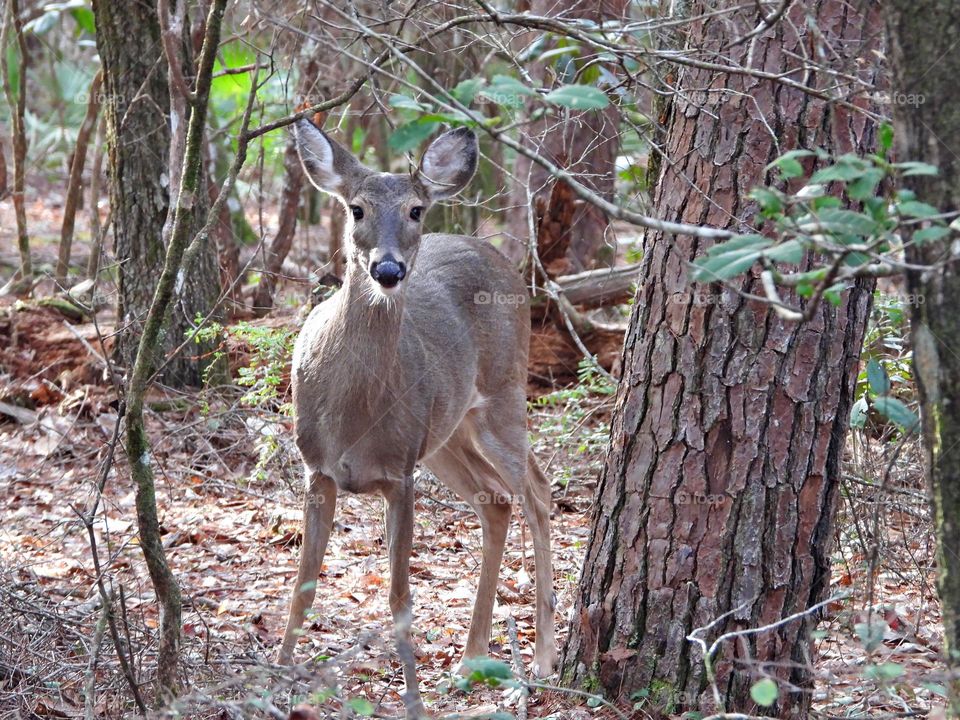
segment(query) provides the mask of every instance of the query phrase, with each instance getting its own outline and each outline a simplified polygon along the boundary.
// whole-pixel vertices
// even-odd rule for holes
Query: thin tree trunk
[[[178,196],[174,208],[169,242],[155,296],[150,306],[137,350],[127,393],[126,436],[126,452],[136,489],[136,504],[140,542],[161,610],[161,623],[158,654],[158,682],[162,692],[175,696],[178,690],[178,671],[181,625],[181,592],[176,578],[168,565],[162,543],[149,445],[143,419],[143,402],[156,361],[162,327],[170,305],[177,293],[175,286],[188,261],[189,244],[198,220],[197,199],[203,192],[202,148],[211,81],[226,0],[215,0],[206,21],[206,33],[197,74],[196,88],[184,144]]]
[[[960,362],[957,352],[960,342],[960,271],[955,260],[954,239],[950,236],[940,241],[920,243],[905,242],[908,263],[936,266],[934,270],[907,272],[909,291],[918,301],[912,304],[912,333],[915,374],[920,394],[926,473],[931,496],[937,541],[938,582],[944,631],[944,653],[952,676],[948,686],[951,717],[960,717],[960,455],[955,450],[960,441]],[[906,185],[917,193],[918,198],[944,212],[958,212],[960,205],[960,104],[955,85],[960,74],[960,57],[954,45],[960,34],[960,6],[954,0],[890,1],[884,3],[893,80],[891,95],[894,114],[896,148],[898,160],[926,162],[938,166],[940,175],[904,177]]]
[[[277,282],[277,275],[281,272],[283,263],[291,248],[295,234],[304,174],[292,136],[288,141],[284,156],[284,182],[281,198],[278,230],[265,254],[266,260],[253,301],[253,312],[259,316],[265,315],[272,309]]]
[[[132,366],[142,332],[142,324],[151,305],[164,261],[164,240],[172,229],[167,224],[171,188],[178,187],[180,170],[169,171],[173,160],[170,152],[171,126],[182,128],[186,121],[185,110],[172,112],[166,62],[156,56],[169,36],[162,36],[156,5],[150,2],[122,3],[94,0],[93,7],[96,16],[98,49],[104,69],[104,93],[108,132],[110,197],[118,274],[118,318],[124,329],[117,344],[118,359],[127,367]],[[219,279],[215,254],[208,240],[193,264],[185,269],[155,366],[160,367],[160,357],[180,347],[196,316],[208,314],[219,296]],[[191,353],[181,352],[164,364],[163,379],[172,385],[200,384],[208,359],[209,344],[191,345]],[[184,24],[174,50],[184,53],[179,62],[190,73],[188,31]],[[195,198],[197,216],[201,217],[208,200],[203,192]],[[155,48],[156,53],[144,52],[145,47]]]
[[[0,200],[5,199],[8,192],[8,172],[4,146],[4,142],[0,139]]]
[[[823,601],[830,580],[830,546],[844,441],[871,295],[869,282],[857,283],[838,308],[824,302],[811,321],[797,326],[781,319],[766,304],[749,301],[721,286],[690,287],[688,264],[707,249],[707,241],[650,233],[624,352],[624,371],[612,424],[610,453],[598,487],[590,542],[563,664],[564,681],[625,700],[640,690],[664,712],[742,712],[782,718],[806,718],[810,702],[813,615],[723,644],[712,663],[722,707],[715,707],[703,656],[687,635],[718,620],[704,638],[774,623]],[[834,153],[870,152],[876,128],[865,118],[766,80],[689,68],[680,74],[666,141],[667,156],[654,196],[661,219],[749,231],[756,208],[747,193],[766,180],[765,165],[788,149],[823,147]],[[841,0],[796,0],[788,9],[788,20],[756,38],[754,56],[769,73],[794,72],[809,49],[837,69],[874,80],[876,64],[871,43],[880,24]],[[692,22],[686,45],[706,54],[722,52],[743,63],[750,44],[729,44],[756,27],[761,17],[753,8]],[[778,679],[781,693],[774,706],[758,710],[749,693],[762,671]],[[757,274],[744,279],[742,289],[762,295]],[[698,17],[716,4],[693,1],[688,16]],[[808,82],[828,87],[832,76],[810,74]],[[817,53],[820,42],[829,43],[830,52]]]
[[[587,112],[567,110],[560,115],[531,123],[526,144],[558,166],[574,174],[586,186],[611,201],[615,191],[615,162],[619,146],[619,110],[612,105],[604,110]],[[606,215],[592,205],[576,200],[572,193],[561,193],[558,197],[569,203],[569,209],[554,208],[553,212],[568,215],[571,219],[559,240],[565,248],[566,267],[556,267],[559,273],[574,273],[601,266],[610,266],[615,262],[617,249]],[[546,207],[556,181],[550,179],[546,171],[523,156],[517,156],[513,167],[517,180],[509,217],[512,236],[519,238],[527,238],[528,189],[534,194],[534,202]],[[630,5],[623,0],[586,1],[582,0],[537,0],[533,5],[534,14],[588,19],[595,22],[623,19]],[[571,58],[565,55],[554,61],[554,70],[564,77],[564,82],[574,82],[574,64],[565,65]],[[539,65],[531,70],[535,75],[544,76],[547,68]]]
[[[18,0],[7,0],[0,35],[0,71],[4,91],[10,110],[12,130],[14,178],[12,196],[16,219],[18,245],[21,261],[20,268],[5,290],[29,292],[33,275],[25,208],[25,180],[27,145],[25,123],[26,89],[29,64],[29,56],[23,33]],[[11,30],[14,34],[20,62],[19,75],[19,86],[15,95],[10,81],[6,50]]]
[[[292,136],[287,143],[284,156],[284,183],[282,191],[278,230],[265,254],[265,261],[259,284],[253,298],[253,310],[256,315],[263,316],[273,308],[277,282],[277,275],[281,272],[283,264],[292,247],[295,236],[305,177]],[[303,101],[309,94],[309,89],[315,84],[320,62],[312,45],[300,49],[303,56],[298,83],[297,96],[298,101]],[[306,185],[312,190],[312,186]]]
[[[101,224],[99,205],[101,190],[104,136],[106,131],[106,122],[105,117],[101,115],[95,142],[91,173],[90,196],[90,210],[91,246],[86,273],[88,279],[94,280],[99,272],[104,236],[111,222]]]
[[[98,71],[89,87],[89,98],[86,113],[78,133],[77,140],[72,160],[67,189],[55,277],[58,286],[62,288],[66,287],[76,215],[83,188],[82,179],[90,137],[96,128],[99,111],[99,100],[102,77],[102,71]]]

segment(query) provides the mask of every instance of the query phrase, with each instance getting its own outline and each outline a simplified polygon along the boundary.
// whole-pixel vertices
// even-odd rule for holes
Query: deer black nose
[[[370,274],[373,279],[385,288],[392,288],[398,284],[405,276],[406,272],[406,265],[402,261],[398,261],[394,256],[388,254],[379,260],[371,263],[370,268]]]

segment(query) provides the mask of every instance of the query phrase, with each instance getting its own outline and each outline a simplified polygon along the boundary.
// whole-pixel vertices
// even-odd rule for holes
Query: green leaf
[[[894,163],[893,167],[903,170],[903,176],[915,176],[919,175],[934,176],[939,174],[939,169],[934,165],[922,162],[912,161]]]
[[[787,152],[766,166],[765,170],[768,171],[778,167],[783,175],[785,164],[793,174],[783,176],[787,177],[797,177],[803,174],[803,169],[801,164],[796,159],[815,155],[816,153],[810,150],[799,149]]]
[[[802,261],[804,253],[804,245],[798,240],[794,239],[783,242],[764,251],[764,255],[770,259],[779,262],[791,264],[798,264]]]
[[[940,211],[936,208],[926,203],[914,200],[909,200],[898,204],[897,208],[900,213],[909,217],[924,219],[939,215]]]
[[[96,35],[95,16],[93,12],[89,7],[73,7],[69,12],[80,29],[91,35]]]
[[[756,234],[745,234],[736,236],[725,242],[716,244],[710,247],[707,252],[707,256],[712,256],[721,255],[732,251],[750,247],[767,247],[773,242],[764,235]]]
[[[891,387],[889,378],[884,368],[876,358],[871,358],[867,365],[866,372],[869,386],[872,392],[877,395],[885,395],[889,392]]]
[[[861,429],[865,427],[868,409],[868,404],[865,398],[861,396],[854,404],[851,409],[850,416],[850,428]]]
[[[393,94],[388,99],[388,104],[392,107],[400,109],[411,110],[419,112],[423,112],[429,109],[412,97],[401,94]]]
[[[889,396],[884,396],[874,399],[872,404],[877,411],[904,430],[908,432],[913,431],[919,423],[919,420],[915,413],[908,408],[904,403],[897,399]]]
[[[485,79],[478,77],[465,79],[460,82],[450,91],[451,95],[464,105],[469,106],[485,83]]]
[[[438,125],[436,121],[423,121],[418,119],[400,126],[393,132],[388,141],[388,145],[394,150],[398,152],[404,152],[412,149],[418,146],[433,134]]]
[[[491,679],[502,680],[512,679],[513,675],[511,668],[506,663],[489,658],[480,657],[466,659],[464,663],[471,672],[471,677],[477,676],[476,679],[481,680]]]
[[[813,210],[818,212],[825,209],[838,208],[842,207],[842,201],[836,196],[829,195],[814,199],[810,205]]]
[[[822,169],[814,173],[810,179],[810,183],[819,183],[824,184],[835,181],[839,181],[848,182],[862,177],[864,173],[863,169],[859,168],[847,163],[838,163]]]
[[[877,648],[883,640],[884,629],[887,625],[882,621],[876,621],[872,623],[856,623],[853,628],[867,651],[871,651]]]
[[[885,154],[890,150],[893,144],[894,132],[892,125],[889,123],[882,123],[879,129],[879,142],[881,150]]]
[[[864,672],[864,676],[870,679],[882,682],[888,682],[893,681],[904,675],[905,671],[901,665],[889,662],[878,665],[868,666]]]
[[[859,178],[849,184],[846,189],[847,195],[853,200],[863,201],[875,195],[877,187],[884,177],[884,172],[876,168],[871,168]]]
[[[914,242],[921,243],[939,240],[951,233],[950,229],[941,225],[934,225],[917,231],[913,233],[912,238]]]
[[[776,702],[778,695],[778,687],[776,682],[770,678],[762,678],[753,685],[750,690],[751,698],[759,705],[763,707],[768,707],[772,705]]]
[[[789,179],[802,176],[805,173],[803,167],[799,161],[793,158],[782,157],[772,163],[779,169],[782,178]]]
[[[711,282],[730,279],[749,269],[763,254],[762,248],[748,247],[721,254],[699,259],[695,263],[695,268],[691,276],[694,281]]]
[[[374,705],[368,700],[364,698],[356,697],[358,698],[352,698],[347,701],[347,706],[359,715],[368,717],[373,715],[375,711]]]
[[[930,682],[921,682],[920,686],[943,698],[948,698],[948,693],[947,688],[943,685]]]
[[[545,51],[539,56],[538,61],[542,62],[555,57],[566,54],[579,54],[580,48],[578,44],[569,44],[564,46],[558,47]]]
[[[877,223],[867,215],[849,210],[843,209],[827,208],[815,215],[810,214],[800,217],[797,222],[797,226],[802,232],[811,233],[821,233],[866,236],[874,234],[878,228]]]
[[[609,106],[609,99],[603,91],[596,87],[585,85],[565,85],[548,93],[544,98],[547,102],[576,110],[596,110],[603,109]]]
[[[479,94],[496,104],[514,108],[522,106],[524,97],[534,95],[535,91],[527,86],[517,79],[509,76],[495,75],[488,86],[480,90]]]
[[[774,190],[763,188],[755,188],[749,193],[748,197],[756,201],[760,206],[763,213],[768,216],[781,212],[783,208],[783,203],[779,194]]]

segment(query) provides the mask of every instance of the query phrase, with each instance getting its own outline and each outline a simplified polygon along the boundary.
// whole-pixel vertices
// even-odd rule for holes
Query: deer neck
[[[365,270],[355,263],[348,263],[344,284],[340,294],[341,300],[337,312],[343,332],[342,343],[351,350],[349,361],[359,374],[380,379],[373,385],[382,387],[397,371],[397,360],[404,303],[402,292],[386,298],[376,290]]]

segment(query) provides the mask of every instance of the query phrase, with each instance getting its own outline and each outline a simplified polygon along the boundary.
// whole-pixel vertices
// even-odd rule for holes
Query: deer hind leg
[[[523,495],[524,515],[531,529],[534,549],[536,593],[536,634],[533,673],[539,677],[547,677],[554,672],[558,660],[554,626],[555,602],[550,534],[550,509],[552,500],[550,483],[538,465],[533,453],[529,450],[528,455],[526,479]]]
[[[557,662],[557,654],[554,624],[555,601],[553,587],[553,573],[550,540],[550,522],[551,490],[549,481],[540,469],[529,447],[526,426],[526,401],[522,391],[518,388],[515,393],[489,404],[485,422],[478,434],[478,440],[483,452],[507,483],[518,488],[525,518],[530,528],[534,547],[536,598],[536,636],[533,673],[539,677],[545,677],[553,673]]]
[[[307,612],[312,606],[323,559],[333,524],[337,490],[334,481],[318,472],[308,471],[308,484],[304,507],[303,541],[297,578],[291,599],[287,626],[277,660],[282,664],[289,664]]]
[[[465,432],[458,432],[450,442],[427,461],[428,466],[442,482],[464,499],[479,515],[482,531],[482,562],[470,627],[463,658],[484,657],[488,655],[493,610],[506,538],[511,518],[511,507],[509,498],[503,490],[493,467],[474,449],[472,441]]]
[[[401,483],[390,488],[385,494],[387,504],[386,525],[390,570],[390,590],[389,601],[395,624],[398,653],[402,662],[405,690],[403,699],[408,719],[413,720],[426,716],[420,695],[416,669],[415,654],[411,637],[412,617],[412,605],[409,581],[409,567],[412,548],[414,520],[414,479],[410,475]]]

